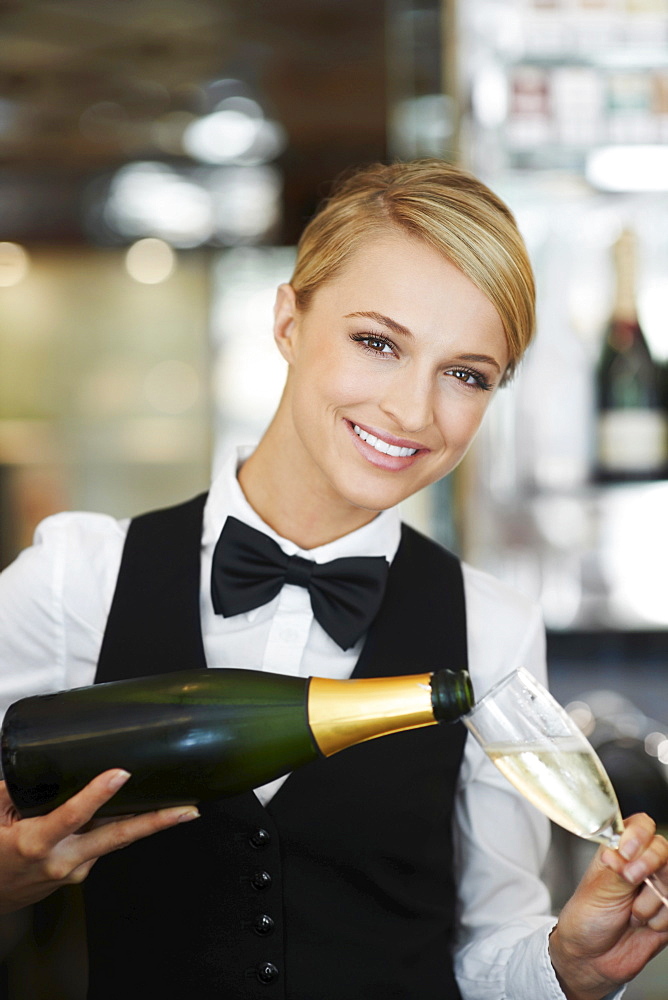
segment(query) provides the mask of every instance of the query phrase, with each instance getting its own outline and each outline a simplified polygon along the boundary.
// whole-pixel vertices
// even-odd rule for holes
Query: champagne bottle
[[[607,334],[600,357],[597,379],[598,417],[597,466],[598,478],[604,480],[631,480],[656,478],[665,474],[668,455],[668,439],[665,413],[662,406],[660,370],[651,355],[638,319],[635,296],[636,241],[632,231],[624,230],[614,247],[615,281],[615,297]]]
[[[437,723],[455,721],[471,707],[473,695],[467,671],[380,678],[345,680],[295,677],[243,669],[211,669],[187,671],[89,686],[49,695],[28,697],[9,706],[0,737],[3,776],[14,805],[23,818],[47,813],[73,795],[97,774],[112,767],[123,767],[132,775],[120,791],[99,811],[99,815],[118,815],[199,802],[235,794],[263,784],[315,759],[378,736]]]

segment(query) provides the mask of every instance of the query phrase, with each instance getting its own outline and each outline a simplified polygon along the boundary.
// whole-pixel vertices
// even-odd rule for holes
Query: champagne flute
[[[557,824],[580,837],[614,848],[618,847],[623,828],[622,818],[617,798],[607,773],[591,745],[574,721],[545,688],[525,668],[520,668],[497,683],[462,719],[491,760],[510,782],[535,806]],[[654,875],[644,880],[668,908],[668,899],[662,885]]]

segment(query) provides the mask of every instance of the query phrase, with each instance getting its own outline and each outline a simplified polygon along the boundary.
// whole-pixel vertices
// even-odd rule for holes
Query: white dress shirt
[[[556,920],[549,915],[549,895],[539,876],[548,847],[549,825],[543,817],[513,790],[472,739],[467,739],[455,804],[455,860],[459,892],[459,932],[454,967],[463,1000],[565,1000],[547,955],[547,937]],[[37,529],[34,541],[0,576],[0,714],[17,698],[92,684],[118,571],[128,523],[101,514],[63,513],[46,519]],[[228,619],[214,613],[210,597],[211,558],[226,516],[232,515],[272,537],[288,555],[296,554],[320,562],[351,555],[394,557],[401,537],[398,511],[384,511],[364,527],[329,544],[305,552],[277,534],[250,508],[236,478],[237,468],[251,450],[232,451],[211,486],[204,512],[200,600],[203,640],[208,667],[244,667],[305,676],[350,677],[364,640],[344,653],[313,618],[307,590],[287,584],[271,603]],[[503,676],[522,664],[542,680],[546,679],[544,631],[538,607],[488,575],[463,564],[470,672],[478,697]],[[284,778],[255,790],[265,803]],[[448,636],[443,635],[444,668],[447,664]]]

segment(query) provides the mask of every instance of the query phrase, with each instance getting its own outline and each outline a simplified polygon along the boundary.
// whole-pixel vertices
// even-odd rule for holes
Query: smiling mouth
[[[358,425],[353,424],[353,430],[359,437],[378,452],[394,457],[409,457],[417,453],[418,449],[403,447],[392,445],[382,439],[375,436],[362,429]]]

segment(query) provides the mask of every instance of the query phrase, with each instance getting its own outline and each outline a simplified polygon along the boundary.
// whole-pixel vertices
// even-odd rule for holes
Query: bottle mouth
[[[454,722],[471,709],[475,702],[473,687],[470,675],[467,670],[454,671],[445,669],[433,674],[431,679],[432,701],[434,716],[438,721],[449,722]]]

